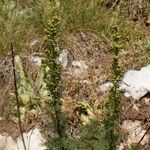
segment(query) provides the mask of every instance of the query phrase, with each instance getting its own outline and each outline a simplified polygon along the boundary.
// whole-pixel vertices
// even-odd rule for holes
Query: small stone
[[[59,56],[58,60],[59,64],[60,62],[61,64],[64,69],[67,67],[68,63],[69,51],[67,49],[63,49]]]
[[[88,65],[84,62],[86,61],[80,60],[79,61],[75,60],[77,61],[72,61],[71,65],[73,66],[70,68],[70,69],[72,76],[79,77],[80,78],[84,77],[87,73]]]
[[[110,82],[107,82],[105,83],[101,85],[100,84],[99,90],[100,88],[100,92],[104,93],[105,92],[114,85]]]
[[[80,83],[87,84],[87,85],[91,84],[91,82],[87,80],[81,80]]]
[[[72,61],[72,65],[73,67],[81,69],[81,70],[85,69],[89,68],[88,67],[85,62],[86,61],[80,60],[78,61]]]
[[[32,50],[36,52],[39,52],[41,49],[42,45],[39,39],[33,39],[32,41],[31,39],[30,45],[29,45]]]
[[[128,135],[127,139],[123,144],[123,145],[128,146],[132,145],[130,144],[135,144],[139,142],[143,136],[145,134],[146,130],[142,128],[142,122],[137,120],[133,121],[129,120],[124,120],[121,127],[124,131],[126,131]],[[149,135],[145,135],[143,139],[140,144],[143,145],[148,144],[149,142],[149,137],[150,137]]]
[[[150,105],[150,98],[144,98],[145,103],[146,105]]]
[[[132,108],[133,110],[138,111],[139,111],[139,108],[135,103]]]
[[[35,65],[40,66],[41,66],[42,63],[42,59],[40,57],[36,56],[33,56],[32,55],[31,60]]]

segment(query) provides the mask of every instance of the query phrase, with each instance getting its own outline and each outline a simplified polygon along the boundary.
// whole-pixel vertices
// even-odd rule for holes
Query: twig
[[[144,138],[150,129],[150,125],[142,137],[139,142],[138,142],[136,147],[138,147],[141,142]]]
[[[121,119],[121,123],[123,119],[123,118],[127,113],[130,108],[132,107],[135,102],[135,101],[134,99],[128,107],[127,106],[123,113],[120,119]],[[129,97],[128,99],[130,100]]]
[[[33,128],[29,137],[28,148],[28,150],[30,150],[30,145],[31,137],[33,133],[34,129]]]
[[[12,59],[13,69],[14,83],[15,91],[16,101],[17,107],[18,117],[18,121],[20,130],[21,138],[22,136],[22,141],[24,148],[24,150],[27,150],[26,147],[24,138],[21,124],[21,119],[20,108],[19,104],[18,91],[17,87],[16,74],[15,67],[14,52],[13,45],[11,42],[11,47]]]
[[[112,6],[111,9],[113,10],[116,6],[119,1],[120,0],[116,0]]]

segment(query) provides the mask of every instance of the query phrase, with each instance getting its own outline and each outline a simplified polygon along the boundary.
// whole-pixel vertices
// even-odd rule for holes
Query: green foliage
[[[128,17],[132,20],[138,19],[138,20],[149,13],[149,4],[148,0],[142,1],[143,2],[132,5],[129,3],[132,1],[121,1],[117,4],[113,5],[114,4],[112,0],[77,0],[79,1],[73,0],[35,0],[2,0],[0,3],[0,36],[1,34],[0,43],[0,57],[7,53],[11,42],[13,42],[17,51],[29,51],[30,40],[39,37],[43,38],[45,34],[42,28],[46,28],[46,39],[47,47],[45,53],[45,61],[43,62],[43,66],[45,73],[45,80],[47,87],[49,99],[47,106],[53,120],[53,126],[50,128],[53,129],[54,135],[47,143],[48,148],[56,150],[59,149],[92,149],[96,150],[101,148],[101,150],[115,149],[119,139],[118,122],[120,111],[120,103],[121,91],[118,90],[118,84],[121,78],[121,69],[118,63],[118,56],[119,52],[122,48],[122,43],[124,43],[125,48],[130,53],[135,53],[139,59],[138,62],[143,65],[148,62],[150,45],[144,41],[149,35],[149,29],[139,24],[140,28],[131,22],[130,23]],[[114,86],[110,91],[109,101],[106,105],[107,110],[106,111],[107,118],[106,118],[104,128],[99,122],[93,122],[90,124],[81,128],[80,138],[74,146],[74,142],[69,139],[66,134],[67,123],[67,117],[61,110],[62,103],[61,102],[62,85],[61,76],[61,66],[55,62],[59,54],[59,43],[61,39],[63,42],[63,35],[67,35],[79,29],[83,29],[92,33],[96,33],[100,37],[109,45],[109,41],[113,39],[110,51],[112,55],[112,81]],[[78,108],[79,113],[87,114],[87,110],[84,106]],[[26,80],[23,81],[24,87],[28,89],[29,93],[33,93],[31,87],[27,85]],[[111,3],[114,9],[108,9],[108,3]],[[34,107],[35,103],[30,104],[29,100],[29,107]],[[112,28],[115,23],[118,28]],[[124,38],[129,39],[123,42]],[[25,91],[24,93],[26,93],[26,89],[21,88]],[[47,20],[49,21],[47,26]]]
[[[21,119],[22,123],[23,122],[25,118],[25,114],[27,114],[29,112],[35,115],[37,114],[37,110],[36,110],[39,103],[38,102],[35,98],[34,91],[34,90],[31,84],[28,80],[28,79],[25,75],[23,67],[23,65],[19,56],[17,54],[14,59],[17,71],[19,75],[18,74],[17,85],[18,99],[19,99],[18,103],[20,107]],[[12,102],[13,109],[12,114],[12,120],[16,122],[17,122],[18,118],[17,104],[15,96]]]
[[[108,102],[106,104],[106,117],[105,121],[106,137],[105,137],[108,142],[109,148],[107,149],[111,150],[115,150],[119,140],[120,134],[118,130],[119,119],[120,113],[120,104],[121,96],[122,92],[118,89],[119,85],[118,85],[121,79],[121,69],[118,62],[118,54],[122,47],[121,40],[121,36],[116,32],[118,31],[117,27],[115,27],[112,29],[113,41],[112,46],[110,49],[111,55],[112,53],[112,80],[113,86],[110,91]]]
[[[130,1],[121,1],[115,5],[115,9],[109,9],[104,6],[110,3],[113,5],[115,1],[109,0],[106,1],[102,0],[92,0],[88,1],[82,0],[78,1],[72,0],[63,0],[59,2],[55,0],[51,1],[47,0],[16,0],[6,0],[0,2],[0,25],[1,29],[0,34],[1,35],[0,42],[0,57],[7,53],[9,49],[10,44],[9,44],[12,39],[16,49],[19,52],[26,51],[30,51],[30,44],[31,40],[38,37],[43,38],[44,34],[43,30],[46,26],[48,18],[52,18],[54,13],[53,8],[55,3],[60,8],[56,11],[61,17],[60,38],[63,42],[63,35],[69,34],[74,30],[82,29],[90,31],[95,33],[99,36],[109,41],[111,37],[110,32],[112,24],[117,22],[117,26],[120,26],[120,24],[123,24],[121,34],[126,33],[126,36],[129,40],[125,42],[125,49],[132,53],[136,53],[137,62],[140,64],[136,66],[142,65],[146,63],[148,57],[145,57],[145,49],[142,49],[142,44],[137,44],[140,39],[143,42],[146,37],[149,37],[149,29],[145,29],[142,24],[139,29],[134,23],[129,22],[128,17],[130,14],[128,10],[130,9],[133,13],[136,8],[140,11],[137,11],[140,17],[143,17],[139,14],[149,14],[149,5],[148,0],[142,1],[142,3],[130,4]],[[141,23],[144,21],[141,19]],[[142,58],[140,57],[142,53]]]
[[[48,143],[47,144],[48,149],[51,150],[63,150],[61,149],[68,150],[74,150],[73,144],[71,144],[75,142],[72,140],[70,140],[67,138],[60,137],[62,138],[57,137],[55,138],[53,138],[49,139]],[[60,143],[63,143],[61,148]]]
[[[57,14],[58,4],[57,6],[55,2],[54,9],[54,16],[52,19],[48,21],[48,25],[46,30],[45,30],[47,37],[46,36],[47,47],[45,51],[45,58],[46,58],[43,63],[44,64],[45,72],[45,82],[47,86],[47,88],[51,97],[47,103],[49,113],[51,114],[53,121],[53,125],[51,130],[53,130],[54,134],[54,136],[50,139],[49,139],[47,143],[48,149],[59,150],[65,150],[70,149],[69,146],[70,143],[65,131],[67,122],[67,118],[66,118],[64,113],[61,110],[62,103],[60,97],[61,99],[61,83],[62,85],[61,78],[61,65],[56,62],[57,57],[58,59],[59,53],[59,48],[58,44],[59,36],[60,20],[58,16],[55,14]]]
[[[77,141],[77,142],[76,146],[77,145],[76,149],[79,150],[108,150],[108,144],[106,139],[105,141],[105,135],[106,133],[104,129],[105,129],[102,124],[101,124],[99,120],[94,120],[89,124],[88,124],[85,126],[80,126],[79,128],[80,132],[80,136],[81,136]]]
[[[32,0],[23,1],[7,0],[3,0],[5,1],[0,1],[0,29],[1,27],[0,34],[1,35],[0,42],[0,57],[7,53],[10,48],[10,42],[14,42],[13,43],[17,52],[29,50],[29,44],[31,39],[37,37],[41,36],[43,33],[43,27],[45,27],[45,23],[47,19],[48,14],[47,7],[50,1],[46,0],[41,1],[39,0],[36,1]]]
[[[90,30],[97,33],[97,35],[100,31],[103,32],[107,32],[107,23],[108,23],[106,19],[109,15],[109,11],[108,13],[102,8],[100,9],[98,2],[91,0],[93,1],[88,1],[82,0],[78,1],[70,0],[64,0],[63,2],[62,0],[61,6],[60,13],[62,17],[62,26],[63,32],[69,32],[74,29],[84,28],[85,29]]]
[[[138,150],[138,148],[137,144],[132,144],[128,146],[127,145],[127,150]]]
[[[81,114],[88,115],[87,110],[87,108],[83,106],[81,106],[79,107],[75,110],[79,112],[79,114]]]

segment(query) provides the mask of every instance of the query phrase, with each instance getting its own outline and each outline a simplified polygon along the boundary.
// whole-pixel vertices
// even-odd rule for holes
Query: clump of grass
[[[40,37],[38,36],[44,35],[43,28],[45,27],[46,17],[47,16],[48,16],[47,6],[50,2],[46,0],[42,1],[17,1],[17,2],[12,0],[10,1],[5,0],[7,1],[1,1],[0,4],[0,25],[1,29],[0,33],[2,38],[0,38],[0,50],[1,48],[0,57],[1,57],[8,53],[10,48],[9,49],[10,42],[14,42],[13,43],[17,52],[28,51],[29,51],[30,40],[33,38]]]

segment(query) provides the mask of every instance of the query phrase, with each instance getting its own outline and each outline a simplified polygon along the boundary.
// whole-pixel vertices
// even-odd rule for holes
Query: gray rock
[[[61,64],[64,69],[67,67],[69,60],[68,61],[69,55],[69,51],[67,49],[63,49],[59,56],[58,60],[57,61]]]

